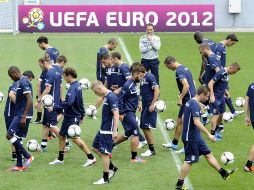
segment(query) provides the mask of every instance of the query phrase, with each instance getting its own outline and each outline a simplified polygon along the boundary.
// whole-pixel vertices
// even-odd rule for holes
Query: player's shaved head
[[[13,73],[20,73],[20,71],[18,67],[16,66],[11,66],[10,68],[9,66],[8,73],[8,74]]]
[[[194,33],[194,40],[199,44],[201,44],[203,40],[203,34],[199,31],[198,31]]]

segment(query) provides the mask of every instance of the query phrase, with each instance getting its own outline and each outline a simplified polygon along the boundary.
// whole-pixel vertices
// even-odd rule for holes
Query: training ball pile
[[[223,154],[222,152],[221,159],[221,163],[225,165],[230,164],[232,164],[234,161],[234,155],[230,152],[224,152]]]
[[[168,130],[173,130],[175,128],[175,124],[176,124],[174,120],[172,119],[166,119],[164,123],[165,124],[165,128]]]
[[[38,150],[38,146],[39,146],[37,141],[33,139],[32,139],[28,141],[27,144],[27,149],[32,152],[37,151]]]
[[[159,112],[163,112],[166,108],[166,103],[164,101],[160,100],[159,100],[155,102],[155,111]]]
[[[80,136],[81,132],[81,128],[77,125],[71,125],[68,129],[68,136],[71,137],[75,137]]]
[[[245,102],[244,98],[240,97],[238,97],[235,102],[236,106],[239,107],[243,107],[243,106]]]
[[[93,105],[89,105],[85,110],[85,115],[89,117],[93,117],[96,116],[97,112],[97,110],[95,106]]]
[[[1,103],[4,99],[4,95],[1,91],[0,93],[0,101]]]
[[[80,88],[83,90],[89,89],[90,88],[90,84],[91,84],[89,80],[87,78],[83,78],[79,80]]]
[[[42,101],[43,106],[47,108],[51,107],[52,105],[53,107],[54,99],[51,95],[47,94],[43,96],[41,101]]]
[[[223,115],[223,120],[227,123],[229,123],[233,121],[233,117],[231,113],[229,112],[225,112]]]

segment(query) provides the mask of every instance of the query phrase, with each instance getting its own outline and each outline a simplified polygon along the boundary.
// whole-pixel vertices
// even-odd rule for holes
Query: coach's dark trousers
[[[141,62],[144,67],[145,67],[147,71],[151,70],[151,72],[155,77],[157,81],[158,85],[159,83],[159,60],[157,58],[155,59],[150,60],[146,59],[144,59],[142,58]]]

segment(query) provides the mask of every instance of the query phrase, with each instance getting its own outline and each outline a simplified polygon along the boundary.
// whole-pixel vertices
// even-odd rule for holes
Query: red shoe
[[[32,157],[31,155],[30,158],[24,160],[24,163],[23,170],[27,169],[33,161],[34,159],[33,155]]]
[[[131,161],[129,162],[134,163],[145,163],[146,161],[137,156],[136,157],[135,159],[131,159]]]
[[[23,167],[15,166],[12,167],[6,170],[9,171],[23,171],[25,169]]]
[[[108,154],[110,159],[112,159],[113,156],[112,153],[110,153]]]

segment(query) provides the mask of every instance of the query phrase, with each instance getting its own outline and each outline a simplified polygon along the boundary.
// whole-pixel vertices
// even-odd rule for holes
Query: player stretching
[[[8,74],[12,80],[18,83],[17,86],[16,94],[15,99],[15,106],[14,117],[11,123],[7,132],[6,138],[8,139],[15,148],[17,157],[17,165],[9,169],[11,171],[22,171],[26,169],[27,169],[33,160],[33,158],[24,148],[20,141],[20,138],[25,137],[26,137],[28,131],[29,123],[28,121],[27,123],[27,118],[33,106],[32,101],[32,87],[27,77],[22,76],[18,67],[14,66],[13,66],[8,69]],[[25,158],[24,163],[22,161],[22,156]]]
[[[179,91],[179,97],[177,103],[177,104],[180,108],[176,124],[175,136],[172,142],[170,142],[166,144],[161,144],[165,147],[168,148],[172,148],[173,150],[177,150],[178,146],[178,142],[181,135],[182,134],[183,120],[182,116],[184,112],[185,104],[189,99],[193,98],[196,94],[195,84],[193,80],[192,75],[189,69],[185,66],[177,62],[175,58],[170,56],[169,56],[165,59],[164,63],[167,68],[173,71],[177,70],[176,71],[176,81]],[[182,152],[183,150],[179,151]]]
[[[176,185],[176,189],[182,190],[187,188],[183,186],[185,177],[187,176],[190,171],[192,164],[199,162],[199,156],[204,155],[208,163],[219,172],[223,179],[225,180],[237,170],[237,168],[227,171],[220,166],[216,159],[212,154],[210,150],[205,142],[202,138],[200,132],[201,131],[206,135],[211,142],[215,142],[215,137],[209,133],[209,132],[203,125],[200,120],[200,107],[199,103],[207,101],[209,96],[209,90],[206,86],[202,86],[198,88],[196,96],[188,101],[185,105],[183,124],[183,128],[182,139],[184,144],[185,154],[185,160],[183,164],[181,169],[179,178]]]
[[[71,84],[66,94],[66,96],[65,101],[59,104],[54,105],[53,109],[57,111],[58,110],[63,110],[64,118],[59,135],[59,154],[58,158],[54,160],[55,161],[49,163],[50,165],[59,164],[63,164],[64,162],[64,153],[66,138],[68,135],[68,130],[71,125],[79,125],[85,115],[83,103],[82,91],[79,87],[79,83],[77,81],[77,75],[76,71],[72,68],[66,68],[64,71],[63,75],[66,82]],[[84,165],[82,166],[89,166],[95,163],[96,159],[91,153],[85,142],[79,137],[73,137],[72,140],[75,144],[77,144],[82,151],[87,155],[88,159]],[[49,111],[52,111],[52,108],[50,108]]]
[[[246,94],[244,107],[245,115],[245,125],[249,126],[251,124],[254,130],[254,83],[251,83],[248,88],[248,90]],[[254,159],[254,144],[253,144],[249,154],[249,157],[247,162],[244,168],[245,171],[250,172],[254,172],[254,166],[252,166]]]
[[[93,144],[93,150],[102,158],[103,162],[103,178],[99,179],[96,183],[95,181],[94,184],[104,184],[109,183],[109,181],[114,175],[118,168],[110,161],[109,154],[111,154],[113,146],[113,140],[117,138],[117,128],[119,119],[118,100],[115,94],[106,88],[100,81],[97,81],[93,83],[92,87],[91,87],[95,94],[101,97],[104,97],[104,99],[102,111],[102,120],[100,128],[100,130],[96,135]]]

